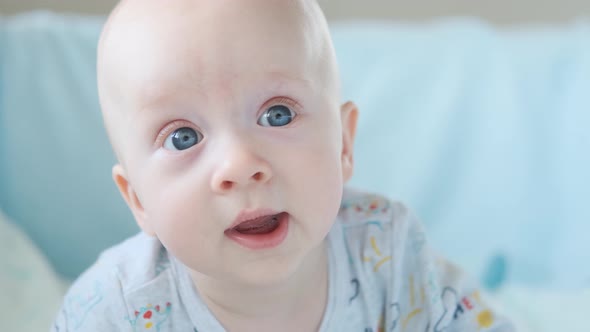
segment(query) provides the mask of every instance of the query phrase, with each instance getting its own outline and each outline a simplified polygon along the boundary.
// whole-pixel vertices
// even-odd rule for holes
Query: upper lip
[[[228,229],[232,229],[236,227],[243,222],[251,220],[265,216],[269,216],[281,213],[268,208],[260,208],[258,209],[245,209],[239,212],[234,221]]]

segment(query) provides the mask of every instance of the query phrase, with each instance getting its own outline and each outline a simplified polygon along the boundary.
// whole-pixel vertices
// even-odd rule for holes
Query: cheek
[[[327,122],[331,124],[315,128],[297,146],[298,153],[294,153],[290,167],[289,185],[296,194],[297,199],[307,215],[305,219],[313,219],[315,224],[311,227],[322,227],[322,234],[331,224],[337,214],[341,202],[343,186],[341,158],[341,138],[339,134],[340,127],[332,122]]]
[[[311,134],[305,136],[309,138],[305,141],[305,149],[307,156],[301,159],[306,161],[305,169],[317,177],[325,178],[326,181],[339,182],[335,180],[341,177],[342,171],[341,158],[342,142],[340,122],[334,117],[327,116],[321,121],[317,121],[311,130]]]
[[[201,169],[193,160],[167,156],[163,154],[155,154],[152,158],[148,158],[144,161],[143,166],[138,174],[140,175],[139,181],[142,185],[140,192],[145,205],[144,207],[148,215],[152,219],[156,221],[163,217],[175,215],[183,215],[196,210],[203,197],[198,196],[205,191],[202,190],[206,181]]]
[[[152,227],[163,244],[176,255],[183,256],[177,251],[190,246],[194,248],[199,245],[198,237],[208,233],[208,224],[201,221],[210,219],[207,213],[207,198],[200,194],[204,192],[200,187],[197,181],[189,179],[187,175],[174,177],[166,175],[166,171],[161,169],[147,172],[145,184],[143,188],[144,200],[144,209],[146,213],[147,221]]]
[[[299,176],[294,181],[291,185],[295,188],[299,209],[301,212],[300,218],[304,221],[304,227],[312,240],[312,243],[318,244],[323,240],[330,229],[336,217],[341,203],[343,188],[343,183],[341,173],[340,161],[337,155],[333,153],[331,149],[318,150],[310,152],[300,170]]]

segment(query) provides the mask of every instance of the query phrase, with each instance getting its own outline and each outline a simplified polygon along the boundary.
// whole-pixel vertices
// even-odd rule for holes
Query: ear
[[[155,233],[147,221],[146,214],[142,205],[128,179],[125,170],[120,164],[116,164],[112,170],[112,177],[121,194],[131,211],[138,225],[142,230],[145,233],[151,236],[155,236]]]
[[[358,114],[357,106],[352,102],[348,101],[341,106],[342,134],[343,143],[342,148],[342,163],[343,179],[345,183],[352,177],[354,162],[353,154],[354,144]]]

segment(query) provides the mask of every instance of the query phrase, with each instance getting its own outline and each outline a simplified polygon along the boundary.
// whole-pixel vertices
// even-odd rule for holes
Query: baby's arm
[[[398,323],[410,330],[424,329],[423,325],[428,324],[427,331],[440,332],[469,332],[473,331],[506,332],[516,331],[511,322],[497,311],[486,301],[485,296],[473,280],[466,276],[459,268],[437,254],[426,244],[424,233],[420,224],[415,217],[409,216],[408,221],[407,241],[404,247],[404,273],[401,277],[404,281],[400,305],[411,306],[403,310]]]
[[[514,327],[508,319],[504,317],[486,300],[485,295],[460,269],[444,259],[439,257],[435,259],[435,271],[438,281],[438,288],[441,289],[440,294],[440,305],[444,309],[438,320],[434,321],[433,331],[485,331],[502,332],[515,331]],[[437,257],[434,253],[432,257]]]
[[[67,293],[53,325],[50,330],[51,332],[76,331],[124,331],[131,330],[131,326],[122,294],[120,284],[115,274],[106,272],[95,265],[88,271],[83,274],[73,285]]]

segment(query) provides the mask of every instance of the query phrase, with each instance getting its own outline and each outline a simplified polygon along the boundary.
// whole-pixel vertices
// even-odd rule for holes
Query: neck
[[[228,331],[238,330],[243,331],[268,331],[285,330],[285,326],[291,326],[299,331],[309,330],[317,331],[321,323],[327,301],[328,285],[328,265],[326,248],[324,243],[309,254],[295,274],[286,280],[276,284],[271,285],[251,286],[224,281],[214,280],[206,276],[193,273],[193,281],[201,296],[211,311]],[[302,329],[302,322],[308,323],[308,328]]]

